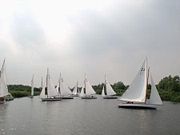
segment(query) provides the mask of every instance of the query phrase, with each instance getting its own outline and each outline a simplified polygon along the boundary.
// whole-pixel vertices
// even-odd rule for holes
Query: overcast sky
[[[154,79],[157,83],[162,78],[168,75],[180,75],[180,0],[0,0],[0,62],[2,63],[4,58],[6,58],[7,75],[9,84],[30,84],[31,77],[35,73],[35,84],[39,87],[41,76],[45,77],[47,67],[49,67],[52,79],[56,84],[60,71],[67,84],[71,85],[75,84],[77,80],[82,83],[85,72],[89,80],[92,84],[98,84],[104,81],[104,75],[106,72],[108,80],[112,83],[122,81],[126,84],[131,83],[145,58],[147,55]]]

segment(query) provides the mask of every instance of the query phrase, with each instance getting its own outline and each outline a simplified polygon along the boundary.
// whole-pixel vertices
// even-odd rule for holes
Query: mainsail
[[[46,82],[47,92],[48,97],[53,97],[58,95],[58,94],[54,86],[51,81],[49,71],[47,68]]]
[[[84,81],[85,85],[85,94],[88,95],[96,94],[90,83],[87,79],[86,77]]]
[[[62,79],[61,75],[60,73],[59,82],[60,94],[63,95],[68,95],[72,94],[68,87],[64,82],[63,77]]]
[[[4,59],[3,63],[0,73],[0,97],[3,97],[9,94],[6,80],[6,72],[5,61]]]
[[[147,66],[147,58],[143,63],[143,64],[140,69],[134,80],[127,90],[126,91],[122,96],[122,97],[119,99],[123,101],[138,102],[145,102],[146,98],[147,82],[147,71],[148,73]]]
[[[46,95],[45,94],[45,87],[43,87],[40,94],[40,98],[46,98],[48,96]]]
[[[115,95],[116,94],[114,90],[112,88],[109,82],[107,80],[105,81],[106,87],[106,94],[109,95]]]
[[[102,91],[101,95],[104,96],[105,96],[105,89],[104,85]]]
[[[81,88],[80,96],[83,97],[85,95],[84,92],[84,87]]]

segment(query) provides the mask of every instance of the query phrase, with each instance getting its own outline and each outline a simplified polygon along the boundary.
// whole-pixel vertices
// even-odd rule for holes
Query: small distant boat
[[[40,97],[42,101],[60,101],[61,99],[62,98],[58,96],[58,93],[54,86],[52,85],[50,77],[49,71],[47,68],[46,83],[45,87],[42,87],[42,90],[40,94]]]
[[[30,98],[33,98],[34,94],[34,74],[31,81],[31,93]]]
[[[96,95],[96,93],[92,87],[90,83],[87,79],[87,77],[85,77],[84,83],[84,87],[82,87],[80,95],[81,99],[95,99],[98,97],[94,96],[95,93]]]
[[[59,95],[62,99],[73,99],[74,98],[71,91],[70,90],[67,85],[65,85],[64,81],[61,75],[61,73],[59,79],[59,84],[57,88],[57,91]]]
[[[74,97],[78,97],[79,95],[79,94],[78,81],[77,81],[76,85],[73,90],[72,93],[72,94]]]
[[[103,87],[102,94],[101,94],[104,99],[117,99],[117,97],[116,95],[115,97],[116,93],[113,89],[109,82],[107,81],[106,76],[105,74],[105,85]],[[105,91],[106,91],[106,92],[105,93]]]
[[[5,59],[4,59],[1,70],[0,71],[0,104],[2,104],[6,102],[4,101],[9,101],[14,99],[10,93],[9,94],[6,80],[6,70],[5,63]]]
[[[147,59],[148,58],[146,58],[141,67],[133,82],[132,83],[119,100],[123,101],[124,103],[119,104],[119,107],[124,108],[128,108],[145,109],[156,109],[157,107],[157,105],[162,105],[162,101],[160,97],[154,82],[152,77],[150,74],[150,68],[148,68]],[[151,90],[150,97],[151,98],[147,99],[147,90],[148,80],[150,76],[151,82]]]

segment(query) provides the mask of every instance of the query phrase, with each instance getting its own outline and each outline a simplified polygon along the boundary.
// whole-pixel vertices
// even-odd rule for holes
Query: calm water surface
[[[78,98],[71,100],[66,100],[54,102],[41,102],[38,96],[32,99],[28,98],[24,98],[16,99],[3,105],[0,105],[0,135],[161,135],[180,135],[180,104],[175,104],[168,102],[164,102],[164,105],[156,110],[132,110],[120,108],[117,107],[119,101],[115,100],[104,100],[100,97],[94,100],[82,100]]]

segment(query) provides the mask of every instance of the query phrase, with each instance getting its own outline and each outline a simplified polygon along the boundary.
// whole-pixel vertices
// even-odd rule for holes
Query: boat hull
[[[72,96],[62,96],[61,99],[74,99],[74,97]]]
[[[33,98],[33,96],[29,96],[29,98]]]
[[[5,97],[0,97],[0,104],[4,104],[5,102]]]
[[[103,99],[117,99],[119,97],[115,96],[103,96]]]
[[[121,104],[119,104],[118,107],[121,108],[134,109],[156,109],[158,108],[154,105],[148,104],[139,104],[135,103],[137,104],[132,103],[134,104],[123,103]]]
[[[92,95],[88,96],[82,96],[81,99],[97,99],[97,97]]]
[[[41,98],[41,99],[43,102],[46,101],[61,101],[61,98]]]

